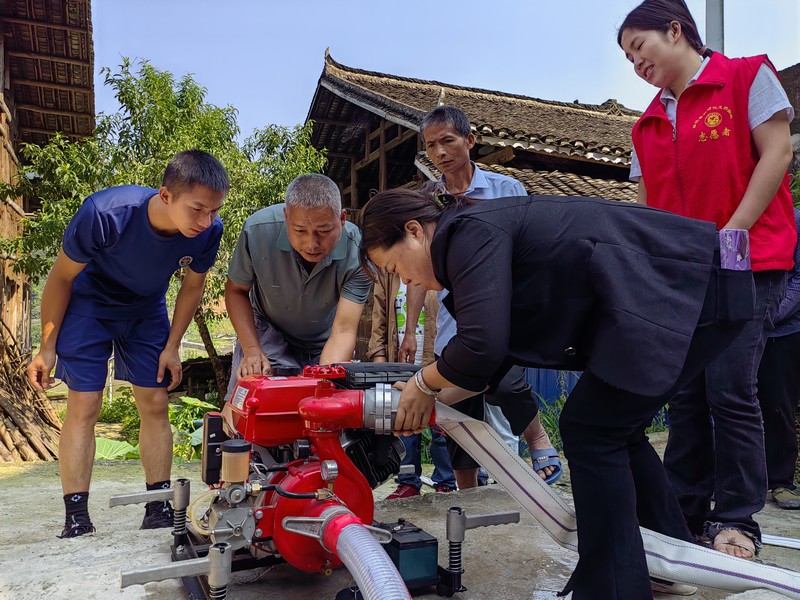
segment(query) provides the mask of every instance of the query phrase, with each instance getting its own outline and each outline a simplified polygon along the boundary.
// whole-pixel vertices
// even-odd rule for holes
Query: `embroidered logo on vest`
[[[710,106],[695,120],[692,126],[693,129],[700,129],[698,136],[699,142],[706,142],[720,139],[722,137],[730,137],[732,125],[733,117],[731,109],[727,106],[720,105],[718,106]]]
[[[710,112],[706,117],[704,121],[706,126],[711,127],[715,127],[719,125],[722,120],[722,116],[717,112]]]

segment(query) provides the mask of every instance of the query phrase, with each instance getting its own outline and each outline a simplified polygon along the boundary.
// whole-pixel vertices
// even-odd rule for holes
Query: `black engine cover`
[[[399,472],[400,465],[405,453],[405,448],[401,440],[393,435],[379,435],[369,429],[349,429],[344,432],[341,438],[342,445],[350,459],[366,478],[371,488],[374,489]]]

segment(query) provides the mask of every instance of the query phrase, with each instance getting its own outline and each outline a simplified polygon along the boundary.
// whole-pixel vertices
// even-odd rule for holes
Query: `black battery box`
[[[438,542],[436,538],[403,518],[394,523],[378,523],[377,526],[392,532],[392,542],[382,545],[398,570],[406,585],[410,590],[426,588],[437,585],[438,579]]]

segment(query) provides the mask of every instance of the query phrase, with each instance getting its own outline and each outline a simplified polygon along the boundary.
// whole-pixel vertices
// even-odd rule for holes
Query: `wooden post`
[[[359,205],[358,182],[358,173],[356,167],[355,155],[350,160],[350,207],[356,209],[360,208]]]
[[[383,119],[380,126],[379,147],[380,152],[379,157],[379,191],[385,191],[388,186],[387,157],[386,146],[386,127],[387,121]]]
[[[10,74],[6,68],[6,64],[4,40],[4,36],[0,34],[0,92],[4,92],[5,90],[10,88]]]

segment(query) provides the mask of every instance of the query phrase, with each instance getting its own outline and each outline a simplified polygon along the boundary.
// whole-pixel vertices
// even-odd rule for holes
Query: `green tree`
[[[27,197],[42,208],[24,223],[24,231],[19,238],[0,242],[3,250],[16,256],[16,268],[27,273],[34,283],[47,274],[58,252],[66,225],[87,196],[106,187],[128,184],[158,187],[166,164],[177,152],[188,149],[200,149],[215,155],[227,169],[231,182],[231,190],[220,213],[225,226],[217,264],[209,274],[204,299],[194,318],[215,371],[217,388],[222,398],[227,382],[206,323],[219,317],[212,309],[222,299],[229,259],[245,219],[257,209],[281,201],[287,184],[300,173],[321,171],[326,155],[310,146],[310,125],[291,128],[272,125],[257,129],[241,143],[236,110],[233,106],[219,107],[206,102],[206,90],[189,75],[179,79],[143,60],[135,68],[128,59],[124,59],[117,72],[104,68],[105,84],[113,89],[120,106],[116,113],[98,115],[96,130],[90,138],[74,142],[56,134],[46,146],[22,145],[23,165],[14,184],[0,184],[0,193],[13,197]]]

